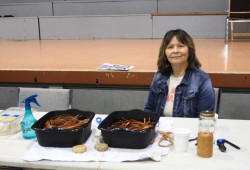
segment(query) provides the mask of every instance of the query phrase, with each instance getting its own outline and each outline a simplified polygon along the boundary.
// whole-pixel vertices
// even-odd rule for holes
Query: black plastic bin
[[[98,127],[101,130],[103,138],[103,141],[109,145],[109,147],[119,148],[140,149],[146,148],[151,142],[154,138],[156,134],[156,128],[155,130],[156,125],[158,122],[160,117],[159,114],[155,113],[150,113],[142,111],[143,110],[133,109],[135,110],[125,111],[116,111],[111,113],[102,121]],[[118,130],[114,130],[106,129],[113,123],[123,119],[123,118],[128,119],[133,119],[141,121],[143,121],[145,117],[147,121],[150,117],[151,122],[153,122],[153,127],[147,130],[143,131],[132,131]]]
[[[37,121],[31,128],[35,131],[39,145],[46,147],[71,147],[75,145],[82,144],[86,142],[91,133],[91,129],[92,119],[94,118],[95,114],[95,113],[88,111],[83,111],[75,109],[71,109],[67,110],[53,111],[49,112]],[[64,115],[62,114],[67,114],[73,116],[80,115],[82,119],[86,118],[90,118],[89,122],[82,127],[78,129],[68,130],[46,129],[44,128],[45,122],[53,117],[60,115]]]

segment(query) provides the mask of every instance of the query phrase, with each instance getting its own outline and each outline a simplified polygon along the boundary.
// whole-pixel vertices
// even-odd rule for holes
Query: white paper
[[[112,70],[123,71],[127,71],[132,69],[133,68],[135,67],[133,66],[129,66],[117,64],[103,63],[102,65],[98,67],[98,70]]]
[[[141,160],[150,158],[155,161],[161,161],[161,157],[168,154],[170,148],[158,146],[158,140],[160,136],[157,136],[154,143],[149,145],[146,149],[131,149],[109,148],[108,151],[103,152],[99,152],[94,149],[96,142],[94,137],[98,124],[96,123],[94,117],[92,124],[92,133],[91,135],[85,144],[87,147],[87,151],[81,154],[72,152],[72,148],[66,148],[44,147],[40,146],[37,142],[32,146],[23,159],[26,161],[53,160],[51,161],[100,161],[113,162],[134,161]],[[160,119],[157,129],[165,131],[171,131],[173,121],[165,119]]]

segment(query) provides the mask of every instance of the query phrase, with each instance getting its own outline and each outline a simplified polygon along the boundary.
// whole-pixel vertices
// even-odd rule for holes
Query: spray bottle
[[[21,102],[24,103],[25,103],[25,114],[23,119],[20,124],[21,124],[21,128],[24,140],[25,139],[32,139],[36,138],[36,136],[35,132],[31,127],[36,121],[36,120],[32,113],[30,103],[32,102],[36,104],[38,106],[40,106],[41,105],[37,102],[36,97],[39,95],[35,94],[31,96],[30,96]]]

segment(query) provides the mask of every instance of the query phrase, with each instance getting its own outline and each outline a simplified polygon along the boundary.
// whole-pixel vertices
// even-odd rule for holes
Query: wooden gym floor
[[[153,74],[157,69],[156,65],[161,39],[126,39],[124,40],[39,40],[17,41],[0,41],[0,83],[37,83],[60,84],[92,84],[115,85],[149,85],[152,79]],[[250,88],[250,40],[236,40],[227,42],[223,39],[194,39],[196,47],[197,55],[202,64],[202,69],[206,71],[211,76],[214,87],[245,88]],[[107,63],[129,65],[135,66],[135,68],[128,72],[106,71],[101,71],[96,69],[103,63]]]

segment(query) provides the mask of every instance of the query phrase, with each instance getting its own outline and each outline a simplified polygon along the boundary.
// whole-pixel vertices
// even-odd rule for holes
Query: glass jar
[[[215,113],[211,111],[204,111],[200,113],[199,124],[198,131],[197,150],[197,155],[201,157],[207,158],[212,157],[213,153],[213,143],[214,139],[213,139],[215,128]]]

